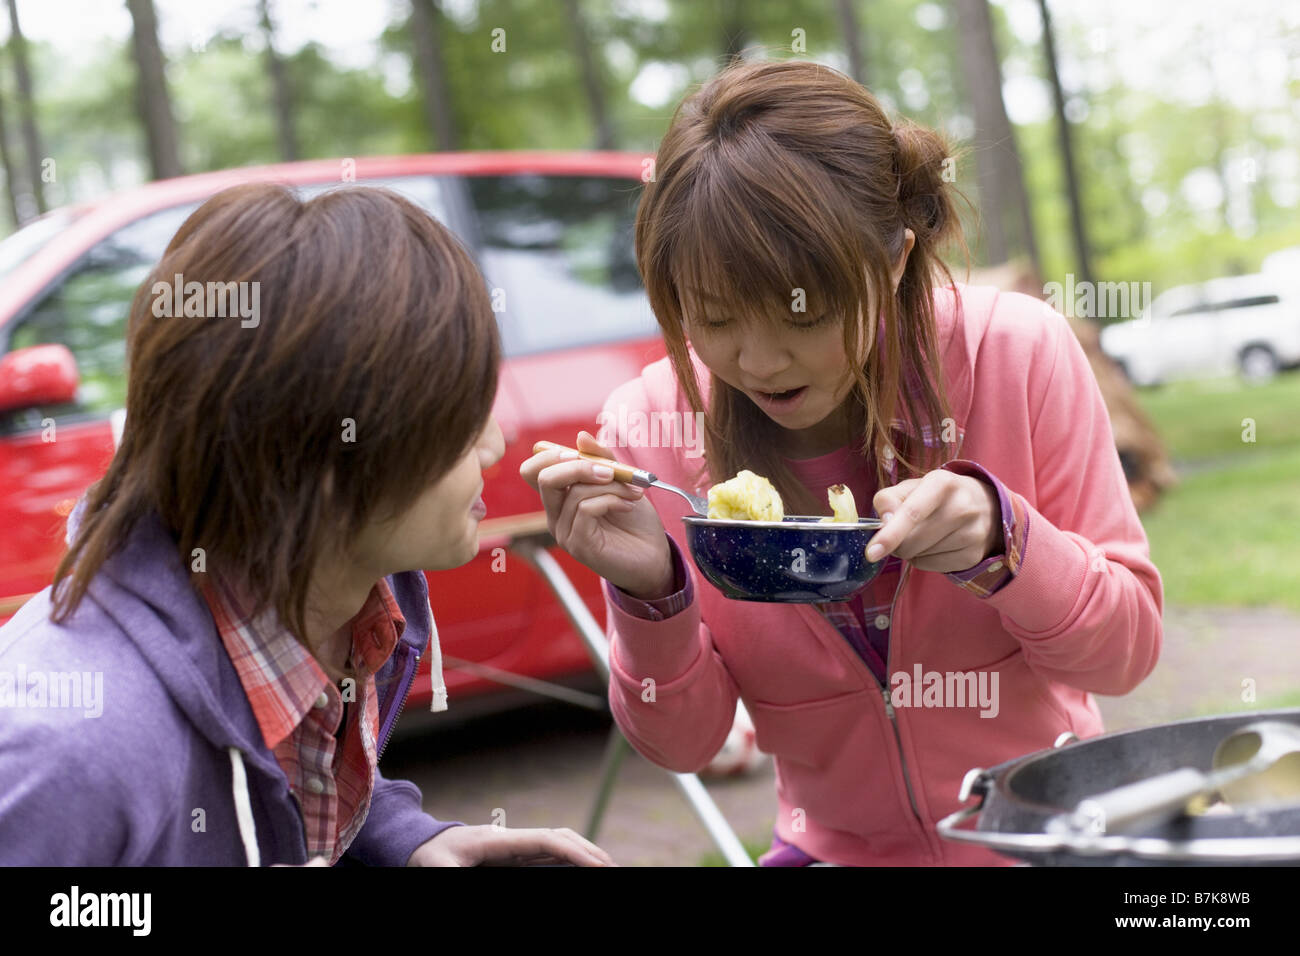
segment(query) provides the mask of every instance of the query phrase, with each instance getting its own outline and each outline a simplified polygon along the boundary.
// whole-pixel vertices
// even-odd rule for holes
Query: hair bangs
[[[848,222],[820,202],[820,191],[802,188],[797,191],[761,189],[721,164],[704,173],[693,194],[693,202],[683,204],[669,259],[669,268],[684,323],[720,322],[734,319],[778,321],[813,319],[829,311],[846,318],[862,296],[860,240]],[[797,166],[784,151],[773,159]],[[807,176],[805,170],[790,168],[791,178]],[[810,199],[819,207],[809,212]]]

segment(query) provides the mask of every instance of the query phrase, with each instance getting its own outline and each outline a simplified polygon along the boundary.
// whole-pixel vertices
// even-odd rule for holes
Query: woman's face
[[[853,363],[864,364],[874,341],[874,327],[864,324],[864,352],[850,360],[844,347],[841,317],[826,313],[793,313],[778,320],[730,318],[720,314],[687,318],[690,341],[698,357],[719,379],[745,394],[773,421],[791,433],[789,451],[816,451],[818,446],[829,443],[833,448],[844,441],[844,402],[853,385]],[[905,231],[904,249],[893,271],[893,289],[897,288],[915,239],[911,229]]]
[[[457,567],[471,560],[478,551],[478,525],[486,513],[480,496],[484,485],[483,472],[500,460],[504,452],[504,438],[495,417],[490,415],[481,433],[453,467],[436,482],[431,484],[409,507],[396,517],[372,523],[358,538],[354,549],[359,563],[385,574],[408,570],[435,570]]]
[[[744,394],[782,428],[796,432],[815,427],[839,409],[852,386],[852,371],[844,348],[841,321],[834,315],[812,316],[793,312],[789,320],[734,319],[692,320],[688,326],[693,347],[701,361],[721,380]]]

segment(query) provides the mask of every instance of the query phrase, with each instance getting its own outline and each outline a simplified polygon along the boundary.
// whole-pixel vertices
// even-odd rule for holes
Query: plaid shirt
[[[207,585],[202,589],[222,640],[248,698],[265,743],[284,772],[302,815],[308,857],[324,856],[331,865],[337,863],[367,819],[377,762],[378,698],[374,675],[390,656],[405,627],[405,619],[386,581],[380,579],[351,623],[351,664],[356,677],[336,687],[309,651],[281,626],[273,610],[250,619],[230,593]]]

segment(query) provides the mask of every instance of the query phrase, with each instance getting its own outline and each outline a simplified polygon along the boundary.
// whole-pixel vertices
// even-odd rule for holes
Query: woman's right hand
[[[610,469],[577,457],[573,452],[547,449],[522,462],[519,475],[540,493],[548,520],[548,529],[559,545],[581,563],[632,596],[646,600],[667,596],[673,591],[674,577],[671,553],[662,523],[642,488],[614,481]],[[578,433],[577,448],[583,452],[615,459],[615,455],[584,430]]]

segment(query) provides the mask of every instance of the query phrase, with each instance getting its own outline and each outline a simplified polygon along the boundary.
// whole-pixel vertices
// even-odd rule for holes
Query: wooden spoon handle
[[[630,465],[596,455],[579,451],[557,443],[546,441],[537,441],[533,447],[534,454],[548,450],[573,451],[582,459],[609,467],[613,470],[615,480],[626,483],[641,485],[645,483],[637,478],[637,469]]]

